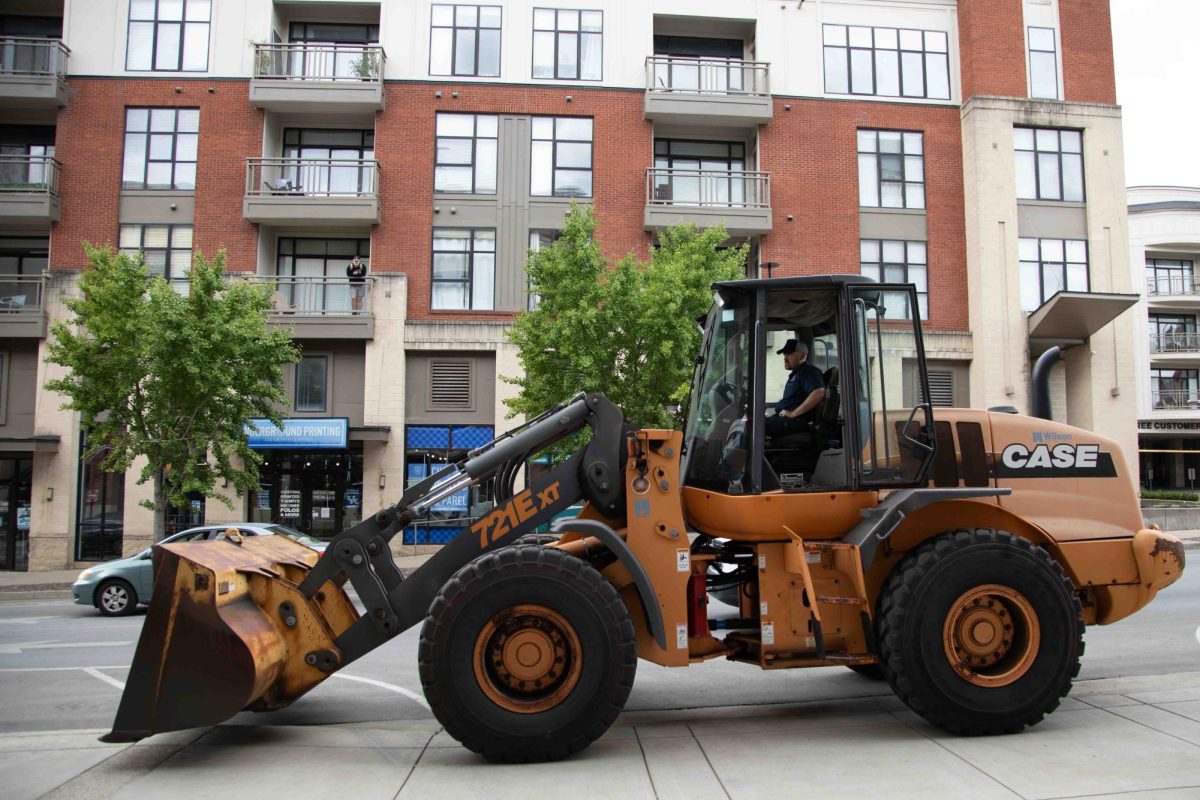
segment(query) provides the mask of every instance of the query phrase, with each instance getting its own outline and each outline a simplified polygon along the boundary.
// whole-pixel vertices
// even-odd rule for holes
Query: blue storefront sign
[[[279,428],[266,419],[255,418],[248,421],[244,429],[250,447],[256,449],[329,449],[346,448],[348,444],[348,418],[291,418],[282,420],[283,426]]]

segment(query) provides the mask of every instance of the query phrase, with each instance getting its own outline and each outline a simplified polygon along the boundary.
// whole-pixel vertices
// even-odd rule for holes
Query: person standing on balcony
[[[367,274],[367,266],[356,254],[346,268],[346,275],[349,281],[352,309],[356,312],[362,310]]]

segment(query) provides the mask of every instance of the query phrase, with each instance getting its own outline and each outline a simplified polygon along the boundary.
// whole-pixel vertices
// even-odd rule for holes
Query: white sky
[[[1159,185],[1200,187],[1200,85],[1200,0],[1110,0],[1112,19],[1118,103],[1123,107],[1126,186]]]

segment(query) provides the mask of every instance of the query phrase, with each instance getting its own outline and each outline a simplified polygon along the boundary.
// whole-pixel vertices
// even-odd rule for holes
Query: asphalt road
[[[0,732],[93,729],[110,727],[145,615],[122,618],[103,618],[93,609],[65,601],[0,602]],[[627,710],[665,709],[782,703],[888,694],[887,684],[866,680],[840,667],[800,670],[762,671],[747,665],[716,660],[678,670],[641,662]],[[1081,680],[1200,671],[1200,570],[1194,568],[1143,611],[1115,625],[1088,628]],[[237,723],[316,724],[431,718],[422,696],[415,657],[419,628],[414,628],[325,682],[288,709],[268,714],[244,713],[232,720]]]

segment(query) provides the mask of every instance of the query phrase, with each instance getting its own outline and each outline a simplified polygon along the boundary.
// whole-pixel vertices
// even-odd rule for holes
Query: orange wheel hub
[[[1013,683],[1026,674],[1038,654],[1040,639],[1040,624],[1031,604],[1022,594],[1008,587],[997,584],[988,584],[976,587],[962,594],[950,608],[943,626],[944,650],[949,663],[960,676],[971,684],[984,687],[999,687]]]
[[[582,653],[578,636],[569,622],[556,611],[540,605],[518,605],[498,613],[486,624],[477,637],[474,649],[474,670],[477,682],[485,694],[500,707],[516,713],[536,713],[554,707],[567,697],[578,682],[582,666]]]

